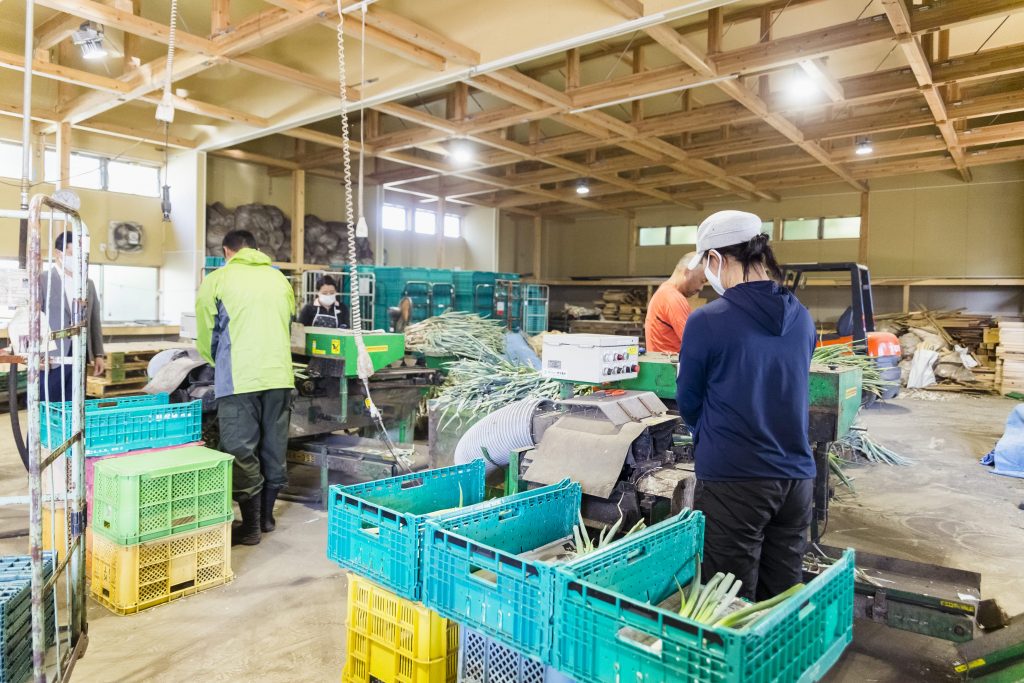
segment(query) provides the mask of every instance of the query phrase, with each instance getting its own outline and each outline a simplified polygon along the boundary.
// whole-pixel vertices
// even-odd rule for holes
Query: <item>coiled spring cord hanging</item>
[[[338,21],[337,34],[339,77],[339,92],[341,101],[340,118],[342,137],[342,149],[345,215],[347,226],[347,258],[349,269],[349,285],[351,321],[357,349],[357,372],[365,391],[365,406],[377,425],[382,439],[397,464],[408,473],[411,469],[405,457],[397,452],[387,432],[381,413],[372,399],[368,381],[373,372],[373,366],[364,342],[357,271],[356,218],[353,197],[352,168],[350,146],[349,112],[344,41],[344,14],[341,0],[337,0]],[[365,44],[365,15],[366,9],[365,4],[362,8],[363,15],[361,46]],[[363,181],[360,177],[360,216],[363,212],[362,193]],[[361,48],[363,74],[365,74],[365,53]],[[360,175],[363,168],[362,149],[361,145],[360,158]],[[365,135],[361,126],[360,137]]]

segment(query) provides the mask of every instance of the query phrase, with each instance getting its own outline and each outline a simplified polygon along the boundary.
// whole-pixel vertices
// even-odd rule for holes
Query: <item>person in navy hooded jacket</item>
[[[763,601],[802,581],[801,563],[811,517],[815,465],[807,437],[809,368],[816,338],[812,316],[793,294],[779,284],[782,276],[759,217],[748,212],[722,211],[709,216],[698,228],[697,251],[688,268],[703,268],[708,282],[720,298],[692,312],[682,338],[677,389],[678,410],[694,435],[696,476],[695,507],[705,513],[706,523],[702,575],[709,577],[716,572],[730,572],[743,582],[741,597]]]

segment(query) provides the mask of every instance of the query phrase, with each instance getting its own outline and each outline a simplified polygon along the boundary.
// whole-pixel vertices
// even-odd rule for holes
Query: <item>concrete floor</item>
[[[75,679],[93,682],[252,681],[339,680],[344,654],[346,576],[325,558],[326,514],[303,504],[285,503],[278,506],[278,528],[257,547],[233,549],[232,563],[236,578],[230,584],[129,617],[116,616],[91,601],[89,609],[90,648],[75,670]],[[1014,403],[1003,399],[940,394],[942,401],[903,399],[866,411],[862,419],[874,439],[914,458],[917,463],[907,468],[863,467],[854,472],[858,494],[834,502],[826,543],[981,571],[985,597],[996,597],[1010,614],[1024,612],[1024,591],[1020,590],[1020,567],[1024,566],[1024,513],[1016,508],[1024,499],[1024,480],[996,477],[977,464],[977,458],[993,446]],[[948,671],[956,650],[948,643],[858,622],[854,642],[826,681],[954,681]],[[0,418],[0,496],[24,491],[24,470],[14,450],[6,414]],[[26,510],[0,507],[0,532],[26,528]],[[25,540],[0,542],[1,552],[24,552]]]

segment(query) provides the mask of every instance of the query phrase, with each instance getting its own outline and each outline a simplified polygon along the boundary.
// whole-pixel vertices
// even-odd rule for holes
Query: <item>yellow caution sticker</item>
[[[331,339],[331,353],[337,355],[341,353],[341,339]]]
[[[846,390],[845,395],[845,399],[850,399],[857,395],[858,391],[856,387],[851,387]]]
[[[389,347],[385,345],[379,345],[375,346],[370,346],[366,347],[368,353],[375,353],[386,352]]]
[[[627,353],[633,355],[634,355],[638,353],[638,347],[634,346],[630,346],[629,348],[628,346]]]
[[[317,343],[314,339],[311,344],[312,346],[311,350],[313,355],[326,355],[325,351],[317,347]]]
[[[980,658],[967,663],[955,666],[955,673],[965,673],[973,669],[983,666],[987,663],[985,659]]]
[[[956,609],[972,614],[976,611],[974,606],[962,603],[953,602],[953,601],[940,600],[940,604],[945,607]]]

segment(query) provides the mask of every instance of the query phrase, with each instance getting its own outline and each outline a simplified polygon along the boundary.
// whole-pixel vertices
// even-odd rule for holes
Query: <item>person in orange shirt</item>
[[[691,310],[687,298],[696,295],[705,284],[706,280],[702,269],[689,270],[688,265],[690,261],[696,254],[692,252],[683,257],[676,266],[672,275],[656,290],[648,304],[645,325],[646,351],[679,354],[684,327]]]

